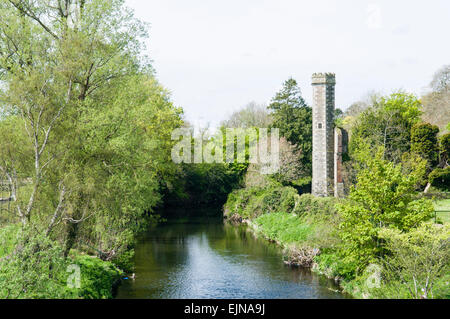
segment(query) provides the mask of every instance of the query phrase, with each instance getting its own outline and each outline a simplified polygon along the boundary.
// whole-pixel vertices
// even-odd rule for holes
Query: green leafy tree
[[[444,168],[437,168],[432,171],[429,175],[428,177],[430,185],[439,189],[443,191],[449,191],[450,189],[450,166],[448,166]]]
[[[419,155],[426,160],[427,160],[430,168],[438,164],[439,157],[439,148],[437,134],[439,133],[439,129],[437,126],[427,123],[417,123],[412,127],[411,134],[411,152]]]
[[[5,150],[0,152],[0,169],[9,179],[14,190],[12,198],[13,206],[19,220],[25,225],[30,224],[51,238],[61,242],[66,257],[72,247],[82,248],[93,247],[102,259],[114,259],[128,249],[136,232],[152,219],[147,217],[161,200],[161,189],[169,187],[178,170],[170,160],[171,131],[182,124],[181,111],[172,104],[168,92],[154,79],[151,67],[146,58],[140,55],[146,35],[145,25],[133,17],[132,12],[124,6],[122,0],[48,1],[0,0],[0,79],[4,84],[1,91],[2,120],[0,124],[0,142],[9,141]]]
[[[306,105],[306,103],[302,97],[300,89],[297,83],[292,77],[284,82],[283,87],[275,96],[268,108],[271,112],[273,120],[271,127],[280,129],[280,134],[286,138],[290,143],[297,146],[301,152],[301,156],[300,160],[307,172],[311,172],[312,158],[312,109]]]
[[[449,165],[448,160],[449,162],[450,156],[450,133],[446,133],[448,134],[444,134],[440,139],[440,165],[444,167]]]
[[[414,95],[402,92],[398,92],[390,95],[376,98],[370,107],[361,113],[358,117],[352,128],[352,140],[350,144],[350,151],[354,150],[357,145],[354,143],[360,138],[365,138],[372,146],[382,146],[385,150],[384,154],[385,158],[396,162],[400,162],[403,153],[410,151],[411,137],[411,127],[419,121],[421,113],[421,103]]]
[[[402,167],[384,159],[384,150],[381,148],[374,152],[367,142],[361,141],[356,157],[359,163],[359,168],[357,176],[357,184],[351,188],[350,194],[347,200],[337,206],[342,218],[340,235],[343,241],[343,251],[346,261],[353,264],[357,272],[361,272],[367,265],[383,255],[384,248],[379,236],[380,229],[388,227],[406,231],[418,226],[424,221],[430,219],[434,211],[432,201],[425,199],[416,199],[415,186],[422,179],[426,169],[426,161],[418,158],[416,163],[409,168]]]
[[[448,296],[435,296],[434,291],[437,283],[449,271],[450,247],[450,225],[446,224],[444,226],[427,223],[420,227],[412,230],[406,233],[393,229],[382,229],[379,233],[381,237],[386,241],[386,248],[390,251],[390,255],[385,258],[383,262],[385,267],[383,274],[385,285],[394,287],[392,295],[383,296],[381,297],[402,298],[401,292],[406,289],[408,298],[423,299]],[[399,290],[399,286],[406,288]]]

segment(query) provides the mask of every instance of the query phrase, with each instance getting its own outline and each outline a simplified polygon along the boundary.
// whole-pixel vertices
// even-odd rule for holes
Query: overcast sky
[[[388,93],[395,89],[404,89],[419,95],[425,91],[435,71],[445,64],[450,64],[450,0],[396,0],[376,1],[354,0],[143,0],[126,0],[127,4],[134,9],[137,17],[150,23],[148,52],[160,82],[172,92],[173,102],[184,109],[188,121],[199,126],[209,122],[213,126],[249,102],[267,103],[281,87],[282,82],[291,76],[298,81],[305,99],[311,105],[310,75],[315,72],[336,72],[336,106],[344,109],[372,90]]]

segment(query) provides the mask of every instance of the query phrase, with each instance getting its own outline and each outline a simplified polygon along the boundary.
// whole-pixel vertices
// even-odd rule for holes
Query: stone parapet
[[[324,84],[331,85],[335,85],[336,83],[335,74],[333,73],[314,73],[312,76],[312,85]]]

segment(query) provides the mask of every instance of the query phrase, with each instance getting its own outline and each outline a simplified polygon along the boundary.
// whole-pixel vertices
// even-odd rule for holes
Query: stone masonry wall
[[[334,148],[335,144],[334,131],[335,88],[335,75],[331,73],[316,73],[312,75],[313,97],[313,153],[312,194],[318,196],[332,196],[334,193],[334,165],[335,159]]]

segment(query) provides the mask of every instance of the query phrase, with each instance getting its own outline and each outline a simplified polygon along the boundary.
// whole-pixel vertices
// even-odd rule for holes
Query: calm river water
[[[282,298],[346,298],[343,294],[336,292],[337,288],[332,281],[303,269],[292,268],[283,264],[280,248],[262,239],[255,238],[244,226],[237,227],[217,222],[181,223],[171,222],[160,225],[148,231],[140,240],[135,249],[136,279],[123,280],[118,289],[116,298],[248,298],[263,299]]]

